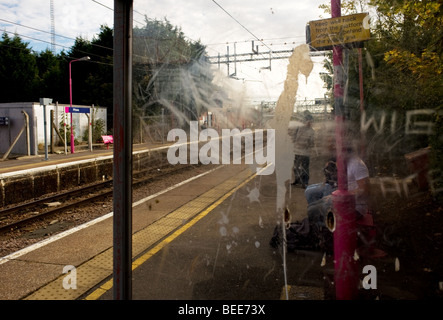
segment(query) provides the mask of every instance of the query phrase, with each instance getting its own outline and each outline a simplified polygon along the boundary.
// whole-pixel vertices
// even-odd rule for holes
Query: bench
[[[109,148],[109,144],[113,144],[113,136],[111,135],[103,135],[101,136],[103,141],[103,142],[107,147],[108,150]]]

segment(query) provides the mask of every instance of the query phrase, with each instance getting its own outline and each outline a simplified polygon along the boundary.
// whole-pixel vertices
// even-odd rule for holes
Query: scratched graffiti
[[[391,195],[406,197],[411,195],[412,190],[417,183],[426,184],[434,195],[442,191],[441,183],[443,182],[441,170],[428,168],[429,162],[428,154],[430,150],[427,146],[429,137],[436,134],[435,129],[435,117],[443,114],[443,112],[431,109],[406,110],[402,115],[396,111],[389,113],[385,111],[371,114],[363,111],[360,120],[360,132],[366,139],[366,153],[375,177],[374,181],[385,198]],[[428,159],[420,166],[413,166],[411,162],[420,157]],[[436,138],[442,140],[441,135]],[[386,163],[390,165],[384,167]]]

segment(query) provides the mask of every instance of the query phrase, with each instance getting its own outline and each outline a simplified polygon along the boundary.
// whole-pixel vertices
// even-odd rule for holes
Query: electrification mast
[[[54,55],[56,54],[55,39],[55,26],[54,7],[54,1],[52,0],[50,0],[50,11],[51,29],[51,49]]]

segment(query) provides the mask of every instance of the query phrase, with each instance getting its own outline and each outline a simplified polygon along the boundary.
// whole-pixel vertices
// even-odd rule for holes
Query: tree
[[[370,3],[378,7],[378,19],[375,31],[378,41],[372,45],[380,51],[379,70],[380,80],[373,83],[373,100],[378,103],[383,101],[386,107],[392,110],[434,109],[434,130],[433,134],[420,137],[416,140],[421,140],[421,144],[415,143],[416,148],[430,145],[432,150],[431,156],[433,168],[443,170],[443,140],[441,139],[443,131],[441,113],[443,106],[443,8],[442,2],[432,1],[408,1],[374,0]]]
[[[55,56],[49,49],[36,54],[17,36],[10,38],[5,32],[0,43],[0,83],[2,90],[0,100],[4,102],[27,101],[38,101],[39,97],[47,96],[60,103],[70,103],[69,62],[85,56],[91,57],[90,61],[74,62],[71,69],[73,104],[91,105],[107,107],[108,119],[108,128],[113,126],[113,30],[105,25],[101,25],[99,34],[90,41],[81,37],[77,37],[74,44],[67,53],[63,51]],[[213,93],[217,91],[212,84],[212,73],[206,57],[205,47],[200,42],[187,39],[183,32],[166,20],[150,20],[146,18],[146,26],[134,29],[133,103],[135,116],[159,115],[162,109],[172,114],[183,122],[187,120],[196,120],[206,109],[217,104]]]
[[[67,75],[62,68],[62,64],[64,60],[64,54],[63,52],[56,56],[52,52],[52,51],[48,49],[35,55],[36,63],[38,71],[38,75],[36,80],[37,84],[37,92],[39,97],[51,97],[55,103],[55,101],[66,101],[66,95],[62,95],[67,85],[66,79]],[[33,100],[37,101],[38,97],[35,96]]]
[[[390,91],[395,95],[394,104],[390,104],[392,108],[398,109],[435,108],[441,108],[443,94],[441,89],[442,85],[443,62],[442,58],[443,42],[443,34],[442,7],[441,3],[433,1],[408,1],[374,0],[370,2],[378,8],[378,20],[374,31],[378,40],[374,47],[381,51],[379,65],[384,68],[384,73],[397,80],[395,85],[396,89],[392,86]],[[378,88],[383,85],[388,86],[386,76],[382,82],[378,82]]]
[[[75,43],[69,52],[69,59],[65,60],[67,66],[70,60],[87,56],[91,57],[89,61],[79,62],[72,63],[72,78],[73,94],[76,104],[101,106],[107,108],[107,118],[108,127],[112,128],[113,120],[113,30],[105,25],[101,25],[99,34],[90,41],[77,36]]]
[[[366,113],[380,119],[382,113],[389,119],[396,116],[395,127],[385,125],[383,133],[373,129],[366,132],[372,153],[372,166],[381,168],[381,157],[390,160],[389,173],[395,173],[392,167],[402,164],[404,160],[404,154],[431,145],[433,152],[434,166],[441,167],[443,162],[441,133],[442,129],[442,120],[439,114],[442,107],[443,97],[442,57],[443,41],[442,4],[435,1],[406,1],[386,0],[354,1],[342,1],[342,16],[360,11],[371,11],[371,39],[364,44],[363,52],[366,57],[363,61],[364,105]],[[347,80],[347,101],[350,120],[358,123],[361,115],[358,105],[360,91],[358,87],[359,72],[357,52],[354,50],[349,52],[349,58],[346,70]],[[422,109],[435,109],[434,130],[433,135],[405,135],[405,114],[410,110],[419,110]]]
[[[36,63],[36,58],[28,47],[28,43],[23,42],[19,36],[15,35],[11,38],[10,38],[5,31],[2,36],[2,40],[0,42],[0,74],[1,102],[33,101],[36,95],[35,92],[38,82],[38,71]]]
[[[210,90],[211,86],[212,76],[209,65],[205,57],[205,47],[198,41],[187,40],[180,28],[172,26],[168,20],[150,20],[146,18],[146,26],[134,29],[134,97],[133,102],[136,113],[141,116],[157,115],[162,109],[169,113],[174,114],[176,118],[182,121],[189,120],[196,120],[203,111],[212,103],[210,94],[216,90]]]

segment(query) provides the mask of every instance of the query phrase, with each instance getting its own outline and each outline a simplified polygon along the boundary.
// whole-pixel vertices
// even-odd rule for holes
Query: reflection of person
[[[309,179],[310,151],[314,144],[314,138],[315,132],[312,126],[313,116],[308,112],[304,114],[303,122],[303,126],[298,127],[295,129],[288,131],[294,143],[294,162],[293,166],[294,178],[294,182],[291,184],[293,185],[301,184],[304,189],[308,185]]]
[[[359,239],[364,239],[364,242],[359,243],[359,254],[371,254],[372,246],[375,241],[375,234],[372,217],[368,204],[369,196],[369,171],[363,160],[350,148],[345,148],[343,156],[346,158],[348,192],[355,196],[355,205],[354,210],[355,214],[355,218],[359,232]],[[333,208],[333,192],[336,187],[336,185],[325,182],[320,184],[310,185],[305,191],[305,195],[308,202],[307,214],[310,227],[319,234],[318,241],[321,247],[328,252],[332,252],[330,233],[323,234],[322,230],[326,230],[326,217]]]
[[[308,185],[305,191],[305,195],[308,205],[322,198],[331,194],[337,187],[337,171],[335,158],[330,158],[326,163],[324,169],[323,169],[325,177],[325,181],[321,183],[314,184]]]
[[[357,212],[361,215],[365,215],[368,211],[369,185],[369,172],[367,167],[361,158],[351,150],[348,150],[347,159],[347,171],[348,191],[355,195],[355,208]]]
[[[361,158],[355,153],[351,147],[349,147],[344,150],[347,167],[347,177],[348,191],[355,196],[355,204],[356,218],[358,219],[369,212],[368,204],[369,194],[369,170]],[[336,180],[331,183],[323,183],[311,185],[307,187],[305,194],[308,204],[308,215],[312,222],[319,223],[323,226],[325,216],[332,206],[332,201],[331,194],[337,186]]]
[[[331,194],[337,187],[337,177],[336,154],[335,140],[332,136],[328,136],[326,142],[325,149],[329,157],[323,169],[324,174],[325,178],[324,182],[308,185],[305,191],[305,195],[308,205],[322,198]]]

